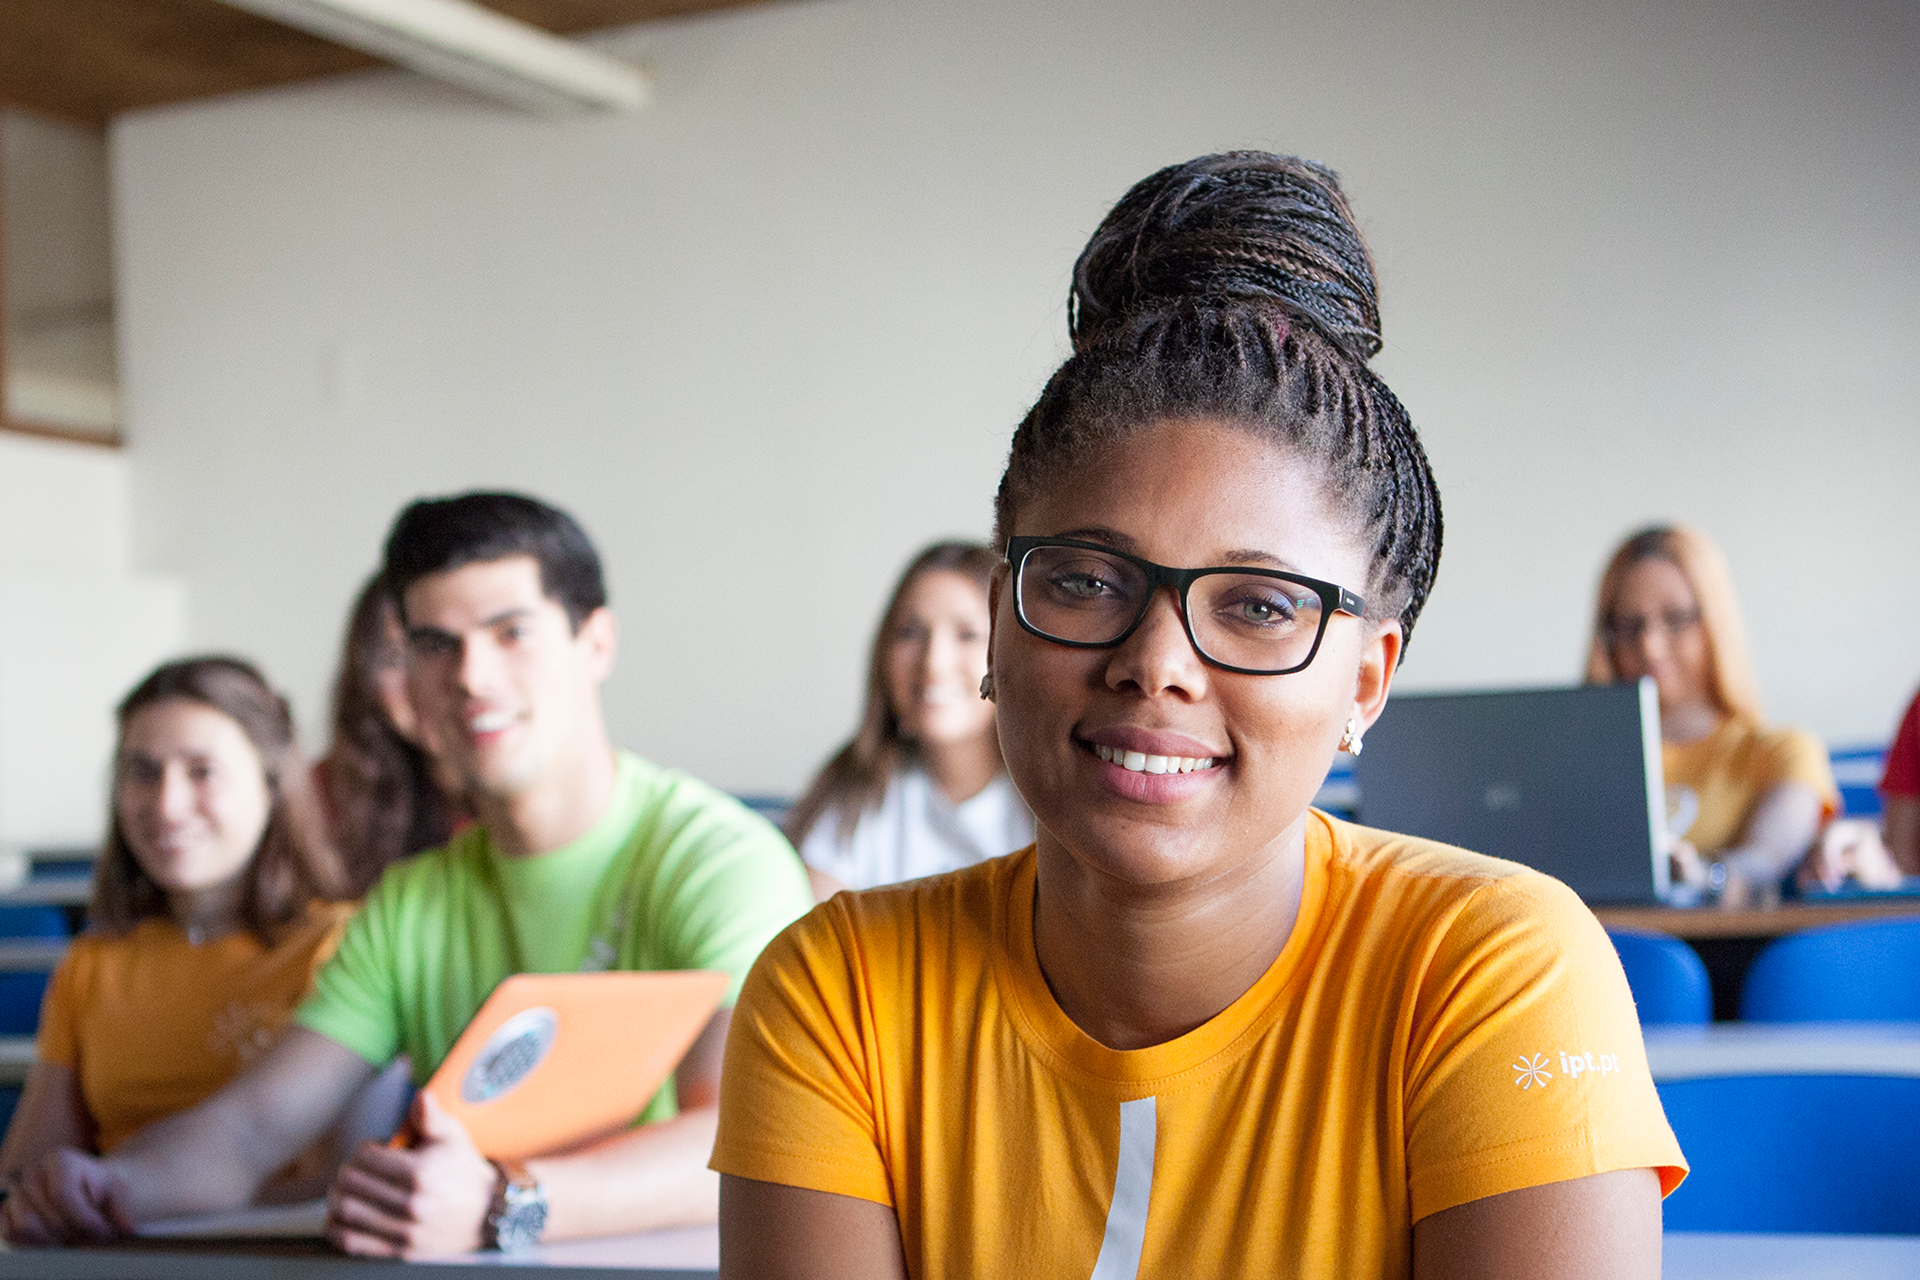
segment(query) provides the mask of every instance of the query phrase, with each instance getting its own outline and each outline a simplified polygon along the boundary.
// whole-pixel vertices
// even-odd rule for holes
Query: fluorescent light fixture
[[[583,108],[630,112],[645,106],[652,86],[643,70],[466,0],[224,0],[228,4],[404,66],[502,102],[543,113],[556,114]]]

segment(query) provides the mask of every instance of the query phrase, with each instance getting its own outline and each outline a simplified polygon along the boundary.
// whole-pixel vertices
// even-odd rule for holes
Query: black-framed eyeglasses
[[[1653,614],[1609,616],[1602,624],[1602,632],[1609,643],[1617,647],[1643,640],[1650,631],[1658,630],[1670,638],[1680,635],[1702,621],[1701,610],[1696,606],[1688,609],[1664,609]]]
[[[1312,663],[1333,613],[1364,616],[1365,603],[1359,596],[1336,584],[1280,570],[1241,566],[1174,569],[1091,542],[1062,538],[1016,537],[1008,539],[1007,560],[1013,571],[1015,613],[1023,629],[1044,639],[1070,647],[1105,648],[1120,645],[1139,627],[1160,587],[1172,587],[1177,594],[1183,626],[1196,652],[1212,666],[1242,674],[1279,675],[1300,671]]]

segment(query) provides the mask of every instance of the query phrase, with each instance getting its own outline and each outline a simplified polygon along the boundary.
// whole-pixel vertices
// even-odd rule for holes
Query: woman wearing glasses
[[[729,1042],[718,1143],[723,1276],[1542,1276],[1658,1274],[1661,1194],[1684,1170],[1650,1080],[1625,979],[1593,916],[1559,883],[1511,864],[1341,823],[1307,807],[1336,750],[1360,750],[1431,583],[1441,543],[1438,493],[1406,413],[1365,362],[1380,347],[1371,264],[1333,174],[1294,158],[1234,152],[1169,168],[1137,185],[1110,214],[1078,261],[1068,315],[1075,349],[1017,431],[998,498],[990,678],[1008,770],[1036,815],[1036,846],[947,876],[834,899],[777,938],[747,981]]]
[[[1838,791],[1824,746],[1808,733],[1765,725],[1730,576],[1721,555],[1703,533],[1680,525],[1640,530],[1617,548],[1601,579],[1586,675],[1591,684],[1651,676],[1657,685],[1676,879],[1736,903],[1771,895],[1813,846],[1822,826],[1839,808]],[[1850,858],[1847,867],[1873,888],[1900,880],[1883,855]]]
[[[995,729],[994,709],[977,692],[987,671],[988,583],[998,557],[976,542],[941,542],[916,554],[895,586],[872,646],[862,721],[856,735],[831,757],[787,819],[786,832],[815,876],[829,878],[817,888],[867,888],[961,868],[1024,846],[1033,839],[1032,817],[1005,773]]]

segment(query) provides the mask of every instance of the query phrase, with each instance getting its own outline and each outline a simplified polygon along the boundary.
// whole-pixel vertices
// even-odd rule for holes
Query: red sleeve
[[[1916,695],[1906,712],[1887,757],[1885,772],[1879,789],[1886,795],[1920,797],[1920,695]]]

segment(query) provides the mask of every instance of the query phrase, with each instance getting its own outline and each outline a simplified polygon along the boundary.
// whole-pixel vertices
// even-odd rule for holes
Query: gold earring
[[[990,702],[994,700],[995,692],[995,686],[992,674],[989,670],[982,678],[979,689],[981,698]]]
[[[1362,733],[1356,713],[1350,716],[1338,748],[1357,758],[1362,753]]]

